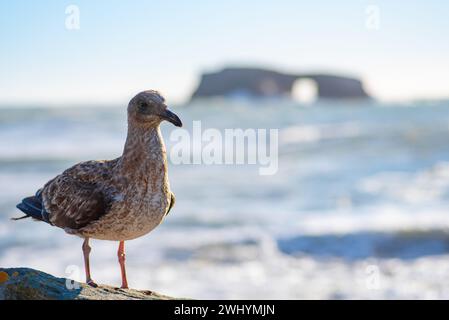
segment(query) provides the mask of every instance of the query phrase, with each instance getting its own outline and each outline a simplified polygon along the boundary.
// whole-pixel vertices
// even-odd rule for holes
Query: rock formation
[[[55,277],[51,275],[37,270],[26,268],[0,268],[0,300],[168,300],[173,298],[150,291],[143,291],[131,289],[121,289],[108,286],[99,285],[96,289],[83,283],[79,283],[69,279]]]
[[[318,98],[335,99],[367,99],[371,97],[364,90],[362,82],[358,79],[334,75],[320,74],[286,74],[270,70],[251,68],[226,68],[218,72],[203,74],[199,86],[193,94],[191,99],[209,97],[226,97],[238,95],[250,96],[255,98],[291,96],[293,86],[296,80],[303,79],[310,79],[316,82]]]

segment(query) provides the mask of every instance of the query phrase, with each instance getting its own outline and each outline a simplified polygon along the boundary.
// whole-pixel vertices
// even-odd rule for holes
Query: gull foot
[[[114,287],[114,290],[119,291],[123,291],[125,289],[130,289],[128,287],[124,288],[126,287]]]
[[[93,280],[89,280],[88,282],[87,280],[87,284],[92,287],[95,288],[99,287],[98,286]]]

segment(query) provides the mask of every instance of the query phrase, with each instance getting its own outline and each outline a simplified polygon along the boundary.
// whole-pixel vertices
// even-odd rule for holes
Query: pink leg
[[[97,285],[92,279],[90,274],[89,255],[91,251],[91,247],[89,245],[89,238],[85,238],[82,247],[84,259],[85,268],[86,278],[86,283],[89,285],[93,287],[97,287]]]
[[[128,289],[128,285],[126,276],[125,261],[125,256],[124,241],[120,241],[118,251],[118,258],[121,270],[122,285],[121,286],[122,289]]]

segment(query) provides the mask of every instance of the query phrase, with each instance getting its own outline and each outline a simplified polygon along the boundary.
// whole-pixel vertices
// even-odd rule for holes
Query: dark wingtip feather
[[[27,218],[28,218],[32,217],[28,215],[23,215],[25,216],[15,218],[11,218],[11,220],[15,221],[20,220]]]

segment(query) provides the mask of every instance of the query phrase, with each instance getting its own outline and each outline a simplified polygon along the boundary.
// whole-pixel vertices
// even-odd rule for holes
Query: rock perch
[[[44,272],[28,268],[0,268],[0,300],[169,300],[174,298],[150,291],[143,291],[131,289],[121,289],[103,285],[99,285],[97,288],[65,278],[58,278]]]

